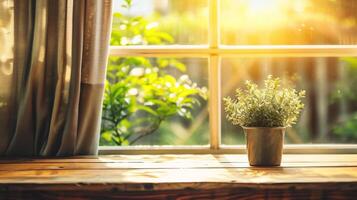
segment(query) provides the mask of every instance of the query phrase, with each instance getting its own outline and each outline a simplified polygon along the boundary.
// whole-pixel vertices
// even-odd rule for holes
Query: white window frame
[[[168,57],[199,57],[208,59],[209,75],[209,105],[210,115],[209,119],[210,137],[210,144],[201,146],[138,146],[118,147],[100,146],[99,151],[100,154],[186,154],[188,153],[203,154],[209,153],[214,154],[245,153],[245,145],[221,145],[221,95],[220,91],[221,65],[221,57],[237,57],[334,57],[357,56],[357,45],[250,45],[220,45],[219,15],[220,7],[220,0],[208,0],[209,4],[208,45],[177,45],[157,46],[153,45],[147,46],[110,46],[110,56],[117,56]],[[293,145],[284,145],[284,153],[357,153],[357,145],[353,144],[315,144]]]

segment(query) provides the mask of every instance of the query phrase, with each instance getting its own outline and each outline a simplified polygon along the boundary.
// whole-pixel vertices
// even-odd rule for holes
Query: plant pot
[[[282,154],[283,150],[284,136],[286,128],[284,127],[272,127],[274,128],[266,127],[243,127],[244,132],[246,137],[246,145],[248,156],[250,166],[280,166],[281,162]]]

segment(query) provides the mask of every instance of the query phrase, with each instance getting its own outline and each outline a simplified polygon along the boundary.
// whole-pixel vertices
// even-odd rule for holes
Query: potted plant
[[[274,78],[270,75],[264,82],[264,87],[259,88],[258,85],[250,81],[246,81],[244,90],[240,89],[236,89],[236,95],[234,99],[230,98],[231,97],[224,98],[224,105],[227,119],[233,123],[233,125],[238,125],[242,127],[246,136],[246,140],[249,163],[252,166],[279,166],[281,162],[285,130],[293,124],[295,124],[304,106],[301,100],[306,95],[304,90],[298,91],[292,87],[281,87],[281,80],[278,78]]]

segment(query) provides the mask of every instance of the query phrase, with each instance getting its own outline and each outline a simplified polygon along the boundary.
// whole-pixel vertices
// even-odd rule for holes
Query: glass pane
[[[101,136],[100,145],[115,145],[119,146],[134,145],[207,145],[209,140],[207,98],[208,74],[208,61],[204,58],[165,58],[157,57],[153,58],[135,57],[122,57],[110,56],[107,74],[107,80],[103,107]]]
[[[286,143],[300,144],[305,143],[357,143],[357,92],[356,88],[357,82],[357,57],[342,58],[320,57],[318,58],[261,58],[257,59],[231,58],[226,58],[222,60],[222,96],[225,97],[229,96],[233,97],[236,88],[241,87],[246,80],[251,80],[259,84],[270,74],[283,80],[294,84],[297,88],[306,90],[305,107],[297,124],[287,130],[286,139]],[[234,126],[226,119],[224,109],[222,104],[222,144],[244,144],[244,135],[239,127]]]
[[[221,11],[221,24],[222,38],[221,43],[229,45],[265,45],[272,45],[315,44],[357,44],[357,1],[347,0],[251,0],[222,0]]]
[[[134,0],[130,1],[126,0],[114,0],[113,9],[114,14],[113,19],[111,45],[157,45],[180,44],[207,44],[208,16],[208,5],[207,0]]]

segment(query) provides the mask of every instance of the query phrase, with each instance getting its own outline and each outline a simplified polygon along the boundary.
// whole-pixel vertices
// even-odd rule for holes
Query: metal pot
[[[272,127],[274,128],[266,127],[243,127],[244,132],[246,137],[246,145],[248,156],[250,166],[280,166],[281,162],[282,154],[283,150],[284,136],[286,128],[284,127]]]

